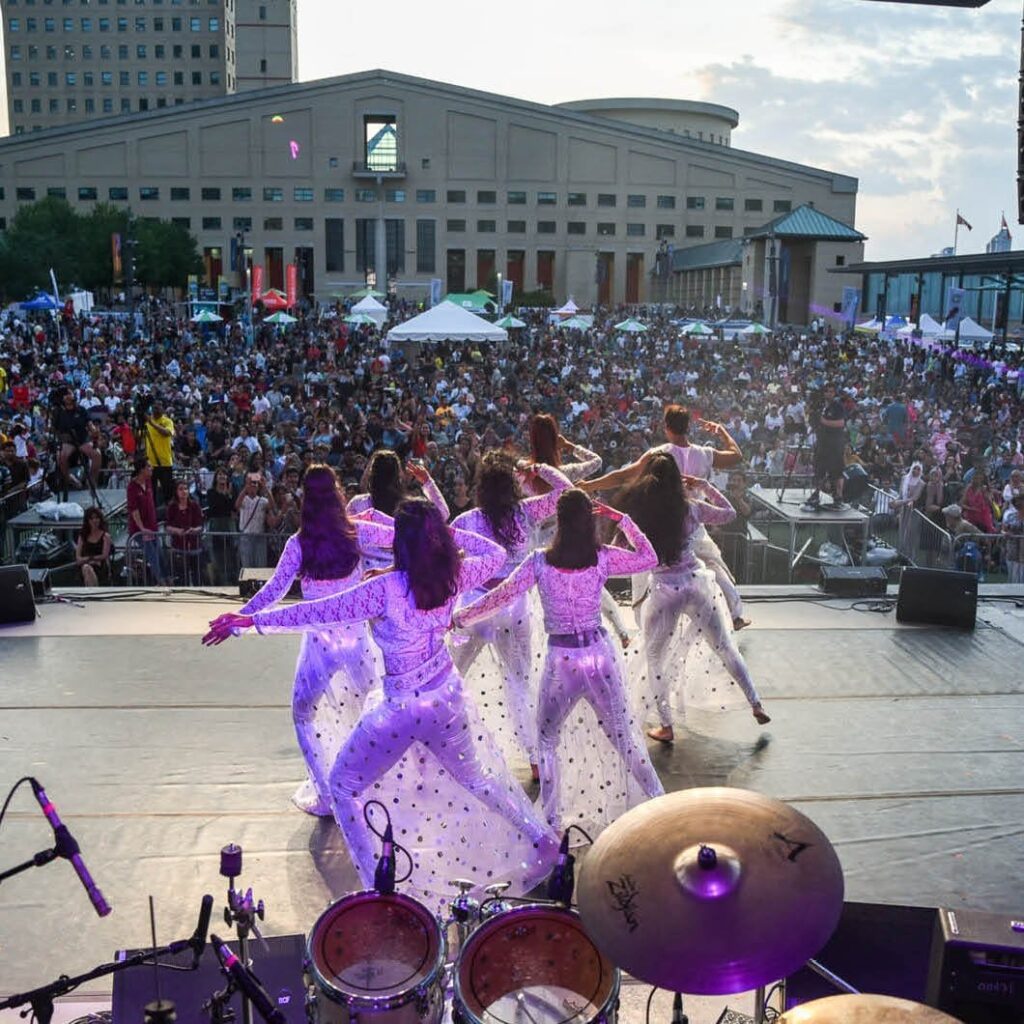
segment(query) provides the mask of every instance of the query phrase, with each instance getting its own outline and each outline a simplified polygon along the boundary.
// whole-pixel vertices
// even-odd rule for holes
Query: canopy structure
[[[556,326],[561,329],[567,329],[588,330],[592,325],[591,319],[578,315],[574,315],[558,323]]]
[[[36,294],[33,298],[20,304],[20,308],[24,310],[52,310],[61,308],[59,304],[51,294],[41,292]]]
[[[526,327],[526,323],[512,315],[510,314],[495,322],[495,326],[506,329],[513,329]]]
[[[450,302],[461,308],[478,314],[492,311],[497,306],[488,294],[482,290],[470,293],[450,293],[444,297],[443,301]]]
[[[959,328],[959,338],[961,341],[978,342],[990,342],[994,336],[992,332],[983,327],[970,317],[965,317],[960,321]]]
[[[293,324],[299,322],[297,318],[283,311],[278,311],[265,318],[264,322],[277,325],[284,325]]]
[[[217,323],[223,322],[223,318],[210,310],[204,309],[191,318],[192,323],[202,324]]]
[[[288,303],[286,295],[277,289],[269,289],[258,297],[258,301],[268,310],[277,311],[287,309]]]
[[[944,337],[946,333],[944,327],[928,314],[924,312],[920,318],[919,324],[915,327],[912,323],[908,324],[897,332],[902,337],[906,337],[912,335],[915,331],[925,338],[933,338]]]
[[[352,299],[360,299],[368,297],[377,298],[384,297],[385,293],[366,287],[365,287],[348,294],[345,298]],[[336,297],[340,297],[340,293],[336,293]]]
[[[768,335],[772,333],[770,330],[760,323],[753,323],[739,331],[740,334],[746,336],[757,336]]]
[[[688,336],[710,336],[715,333],[713,329],[702,322],[699,321],[694,323],[686,325],[681,329],[681,333]]]
[[[627,333],[640,333],[648,331],[648,327],[636,318],[631,317],[613,326],[615,330]]]
[[[354,326],[380,326],[377,320],[371,315],[364,313],[352,313],[344,318],[344,322]]]
[[[354,314],[361,314],[368,317],[380,328],[387,318],[388,314],[387,306],[385,306],[372,296],[368,295],[353,306],[351,312]]]
[[[442,302],[421,314],[391,329],[387,336],[388,341],[434,342],[447,340],[484,342],[493,341],[506,341],[508,337],[507,331],[449,301]]]
[[[573,316],[579,312],[579,308],[570,295],[567,302],[561,307],[553,311],[557,314],[565,316]]]

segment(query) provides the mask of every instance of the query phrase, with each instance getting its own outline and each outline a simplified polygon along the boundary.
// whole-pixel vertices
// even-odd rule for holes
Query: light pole
[[[253,312],[251,251],[246,245],[246,233],[244,229],[236,233],[237,254],[242,261],[244,274],[246,323],[246,339],[251,343],[253,339]]]
[[[503,314],[503,276],[501,272],[498,272],[496,276],[497,282],[497,297],[496,295],[498,313],[499,319]]]

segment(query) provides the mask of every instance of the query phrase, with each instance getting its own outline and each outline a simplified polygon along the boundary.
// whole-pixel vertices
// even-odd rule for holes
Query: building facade
[[[738,114],[725,108],[672,101],[594,101],[604,113],[532,103],[383,71],[373,71],[320,81],[282,86],[0,140],[0,219],[9,220],[21,205],[56,190],[84,210],[97,200],[129,204],[136,215],[178,219],[193,232],[204,255],[208,284],[233,271],[232,250],[249,249],[270,286],[281,287],[287,263],[299,264],[301,288],[321,299],[371,281],[425,299],[433,279],[454,293],[492,285],[499,274],[513,282],[517,293],[541,289],[588,304],[656,301],[666,296],[668,250],[739,237],[806,203],[851,226],[856,216],[856,178],[736,149],[728,143]],[[715,141],[693,136],[693,129],[715,135]]]
[[[9,127],[11,134],[18,135],[92,119],[150,111],[229,93],[235,90],[235,0],[216,0],[211,4],[184,6],[180,3],[142,4],[38,5],[32,0],[2,0]]]
[[[296,81],[298,74],[297,21],[296,0],[236,0],[236,27],[235,72],[236,92],[288,84]]]

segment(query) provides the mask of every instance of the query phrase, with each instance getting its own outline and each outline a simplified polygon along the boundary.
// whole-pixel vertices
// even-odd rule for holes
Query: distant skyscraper
[[[296,0],[237,0],[236,17],[237,40],[236,55],[237,90],[241,91],[291,83],[296,80],[298,67]]]
[[[1012,249],[1012,238],[1004,215],[1003,214],[999,232],[994,236],[986,246],[986,253],[998,253],[1007,252]]]

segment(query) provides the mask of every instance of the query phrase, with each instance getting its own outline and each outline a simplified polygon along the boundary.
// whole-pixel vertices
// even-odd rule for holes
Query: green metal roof
[[[735,265],[742,263],[743,238],[733,238],[690,247],[675,249],[672,256],[672,271],[679,272]]]
[[[782,215],[747,236],[753,238],[762,238],[772,236],[780,239],[789,238],[824,241],[864,241],[867,237],[854,228],[808,205],[804,204],[792,211]]]

